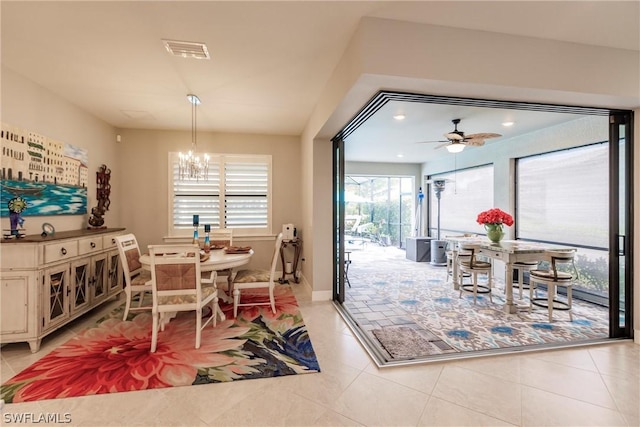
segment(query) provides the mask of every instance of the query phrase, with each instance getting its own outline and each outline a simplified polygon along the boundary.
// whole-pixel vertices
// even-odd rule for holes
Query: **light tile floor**
[[[2,424],[9,425],[11,414],[69,413],[74,426],[132,426],[136,425],[181,426],[360,426],[472,426],[505,425],[536,426],[640,426],[640,346],[629,341],[608,343],[596,346],[520,354],[512,354],[400,367],[377,368],[330,302],[312,302],[301,284],[295,287],[301,309],[322,369],[322,373],[173,388],[5,405],[2,411]],[[109,307],[105,307],[44,340],[40,353],[31,354],[26,344],[10,344],[1,349],[1,376],[3,382],[96,320]]]

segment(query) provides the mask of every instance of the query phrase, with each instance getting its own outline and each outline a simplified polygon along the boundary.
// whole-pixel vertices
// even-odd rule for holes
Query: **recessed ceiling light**
[[[513,126],[514,124],[515,123],[511,121],[507,121],[502,123],[502,126],[507,127]]]
[[[400,113],[401,114],[397,114],[393,116],[394,119],[400,121],[400,120],[404,120],[406,117],[405,115]]]
[[[397,154],[397,157],[400,158],[404,157],[404,155],[400,153],[401,154]]]

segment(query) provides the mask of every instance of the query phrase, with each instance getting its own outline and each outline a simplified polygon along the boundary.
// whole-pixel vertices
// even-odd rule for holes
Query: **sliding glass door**
[[[633,225],[631,216],[633,203],[632,199],[634,182],[632,165],[633,157],[632,129],[633,115],[629,112],[612,112],[610,116],[610,143],[609,158],[610,180],[610,222],[609,238],[610,254],[609,285],[610,307],[610,337],[632,337],[633,332],[633,314],[632,310],[633,292],[632,282],[633,260],[631,249],[633,248]]]
[[[333,164],[333,191],[334,197],[333,228],[335,233],[334,240],[333,251],[335,259],[333,270],[334,283],[333,290],[333,300],[342,304],[345,299],[345,209],[345,178],[344,167],[345,163],[344,154],[344,142],[340,137],[333,140],[334,159]]]

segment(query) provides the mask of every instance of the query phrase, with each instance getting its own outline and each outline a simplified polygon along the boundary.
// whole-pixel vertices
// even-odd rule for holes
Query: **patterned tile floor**
[[[493,303],[483,294],[474,305],[472,294],[463,294],[461,299],[448,280],[445,267],[434,267],[428,263],[408,261],[404,251],[397,248],[368,245],[363,250],[350,252],[351,263],[348,274],[351,285],[346,291],[345,307],[352,318],[363,331],[373,338],[372,330],[401,325],[433,333],[460,352],[497,349],[511,347],[556,344],[571,342],[604,339],[608,336],[608,312],[604,308],[574,300],[574,321],[570,323],[566,312],[554,311],[554,322],[548,323],[546,310],[539,309],[530,314],[526,311],[513,315],[507,315],[501,310],[504,303],[504,282],[494,279]],[[526,298],[519,303],[528,305]],[[514,298],[518,294],[514,288]],[[375,345],[378,340],[371,339]]]

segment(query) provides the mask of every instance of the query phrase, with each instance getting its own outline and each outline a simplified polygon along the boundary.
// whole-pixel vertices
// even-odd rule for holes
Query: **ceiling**
[[[444,134],[454,130],[453,119],[461,119],[456,130],[464,132],[465,136],[478,133],[494,133],[501,136],[485,140],[485,145],[505,143],[505,140],[584,117],[578,114],[518,110],[469,106],[390,101],[369,118],[363,125],[345,139],[345,158],[350,161],[413,163],[420,163],[450,154],[445,147],[449,142]],[[405,117],[400,121],[393,118],[400,113]],[[464,147],[465,151],[478,150],[478,147]],[[511,122],[511,126],[502,125]]]
[[[117,128],[164,129],[191,129],[191,109],[185,95],[193,92],[203,101],[198,110],[198,130],[288,135],[301,134],[321,93],[362,17],[376,17],[542,38],[640,51],[640,1],[569,1],[565,2],[483,1],[416,2],[324,1],[307,2],[173,1],[96,2],[90,1],[5,1],[0,2],[2,46],[2,65],[43,86]],[[406,146],[405,153],[414,156],[415,141],[440,138],[452,129],[451,118],[463,118],[459,128],[467,133],[494,132],[508,136],[511,131],[500,127],[504,114],[498,111],[490,115],[459,107],[408,105],[391,104],[387,110],[403,110],[408,117],[405,126],[413,122],[414,133],[400,135],[398,129],[374,120],[368,122],[367,136],[382,144],[389,141]],[[164,48],[162,39],[205,42],[211,55],[210,61],[172,57]],[[514,118],[524,129],[536,120],[564,120],[554,117]],[[354,104],[353,112],[363,106]]]

